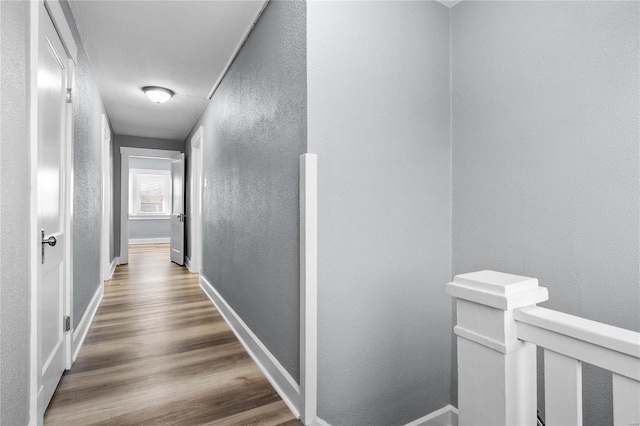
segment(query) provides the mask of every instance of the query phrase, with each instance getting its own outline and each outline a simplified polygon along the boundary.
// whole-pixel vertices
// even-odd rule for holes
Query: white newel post
[[[453,330],[457,336],[458,368],[458,397],[459,425],[528,425],[535,426],[537,407],[536,382],[536,346],[517,339],[513,309],[534,305],[548,299],[547,288],[539,287],[537,279],[491,271],[480,271],[455,276],[452,283],[447,284],[447,293],[457,299],[457,324]]]

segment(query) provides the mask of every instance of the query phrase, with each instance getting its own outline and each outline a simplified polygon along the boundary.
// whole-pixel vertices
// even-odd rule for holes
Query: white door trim
[[[73,206],[74,186],[73,182],[74,170],[74,140],[73,136],[74,132],[73,121],[73,104],[68,102],[66,111],[67,117],[67,144],[65,147],[66,174],[64,183],[66,211],[64,217],[65,226],[67,230],[68,238],[66,247],[65,262],[67,266],[65,292],[65,315],[69,316],[73,325],[73,225]],[[70,369],[73,362],[72,355],[72,342],[69,334],[67,334],[64,341],[65,349],[65,356],[66,368]],[[73,88],[75,81],[75,64],[69,60],[68,69],[70,74],[69,87]]]
[[[30,180],[31,184],[30,201],[30,215],[29,244],[31,248],[29,257],[30,273],[30,391],[29,412],[31,425],[42,424],[43,419],[40,415],[38,393],[39,384],[38,345],[40,337],[38,333],[38,290],[39,260],[40,252],[34,242],[39,242],[37,177],[38,169],[38,88],[39,28],[42,17],[40,13],[43,3],[50,17],[69,58],[67,64],[67,87],[73,87],[77,48],[70,29],[58,0],[30,1],[30,67],[29,71],[30,87],[29,109],[30,145]],[[63,150],[63,182],[61,186],[64,196],[63,222],[66,229],[66,248],[63,255],[65,268],[63,275],[64,294],[63,311],[66,315],[72,316],[73,279],[72,267],[73,239],[73,218],[71,213],[73,204],[73,183],[71,179],[73,175],[73,117],[72,104],[67,104],[65,134]],[[64,333],[65,366],[70,367],[71,361],[71,350],[70,333]]]
[[[55,27],[66,51],[70,58],[73,60],[74,64],[77,64],[77,47],[71,31],[58,0],[44,0],[45,6],[49,12]]]
[[[126,147],[120,147],[121,157],[121,190],[120,194],[121,206],[120,229],[120,255],[118,258],[118,264],[128,264],[128,251],[129,229],[128,219],[129,203],[129,164],[131,156],[135,156],[161,158],[165,158],[169,159],[173,156],[181,153],[179,151]]]
[[[111,279],[111,273],[110,244],[109,246],[111,232],[110,227],[110,218],[112,199],[112,183],[110,153],[111,133],[109,123],[105,114],[101,114],[101,150],[102,156],[101,160],[102,166],[102,211],[101,220],[102,224],[101,241],[101,256],[100,260],[101,270],[101,280],[103,283]]]
[[[31,330],[30,353],[30,425],[43,424],[43,419],[38,419],[38,355],[37,351],[38,345],[38,301],[37,297],[38,283],[38,250],[33,247],[33,243],[38,237],[38,202],[37,185],[38,159],[37,155],[38,149],[38,117],[37,113],[38,105],[37,77],[38,69],[38,54],[40,15],[39,10],[40,6],[39,2],[31,2],[30,17],[30,34],[31,38],[30,43],[30,84],[31,88],[30,93],[30,177],[31,184],[30,203],[30,230],[29,234],[30,260],[30,276],[31,280],[30,303],[30,326]]]
[[[190,206],[191,208],[189,222],[189,237],[190,255],[189,270],[194,273],[200,273],[202,268],[202,220],[203,168],[203,126],[200,126],[194,135],[191,140],[192,152],[191,160],[190,185],[191,190],[190,199]]]
[[[299,196],[300,200],[300,322],[300,407],[301,421],[306,425],[316,424],[317,420],[317,320],[318,316],[317,285],[317,266],[318,216],[317,212],[318,200],[317,155],[308,153],[300,156]]]

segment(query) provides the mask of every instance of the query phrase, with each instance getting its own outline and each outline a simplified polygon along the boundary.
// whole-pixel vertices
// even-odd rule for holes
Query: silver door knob
[[[47,244],[53,247],[54,246],[57,244],[57,239],[53,236],[48,237],[50,238],[44,239],[43,237],[42,241],[42,245]]]
[[[45,231],[43,228],[41,231],[41,263],[44,264],[45,262],[45,245],[48,245],[47,244],[52,247],[56,245],[57,243],[57,239],[53,236],[48,237],[50,238],[45,238]]]

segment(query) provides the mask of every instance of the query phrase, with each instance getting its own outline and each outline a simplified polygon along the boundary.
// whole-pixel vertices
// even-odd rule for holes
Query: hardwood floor
[[[129,265],[118,266],[112,280],[106,283],[104,297],[76,362],[64,375],[45,414],[45,425],[245,425],[252,424],[275,425],[300,425],[244,349],[213,305],[199,287],[197,274],[190,274],[187,269],[170,262],[168,244],[130,246]]]

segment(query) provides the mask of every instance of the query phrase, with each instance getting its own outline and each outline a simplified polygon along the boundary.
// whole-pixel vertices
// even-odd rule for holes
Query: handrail
[[[536,306],[531,306],[514,310],[514,318],[516,322],[516,335],[519,339],[587,363],[603,368],[640,382],[640,333],[608,325],[552,310]]]
[[[525,323],[570,337],[581,340],[636,357],[640,359],[640,333],[586,319],[561,312],[537,306],[533,306],[514,310],[514,315],[517,322]]]
[[[538,279],[492,271],[479,271],[455,276],[453,282],[447,284],[447,293],[456,298],[457,322],[453,330],[457,336],[459,425],[535,425],[537,404],[537,347],[544,349],[545,405],[546,423],[552,426],[582,423],[582,363],[588,363],[612,372],[613,418],[615,425],[640,424],[640,333],[604,324],[536,306],[548,299],[547,289],[538,285]]]

